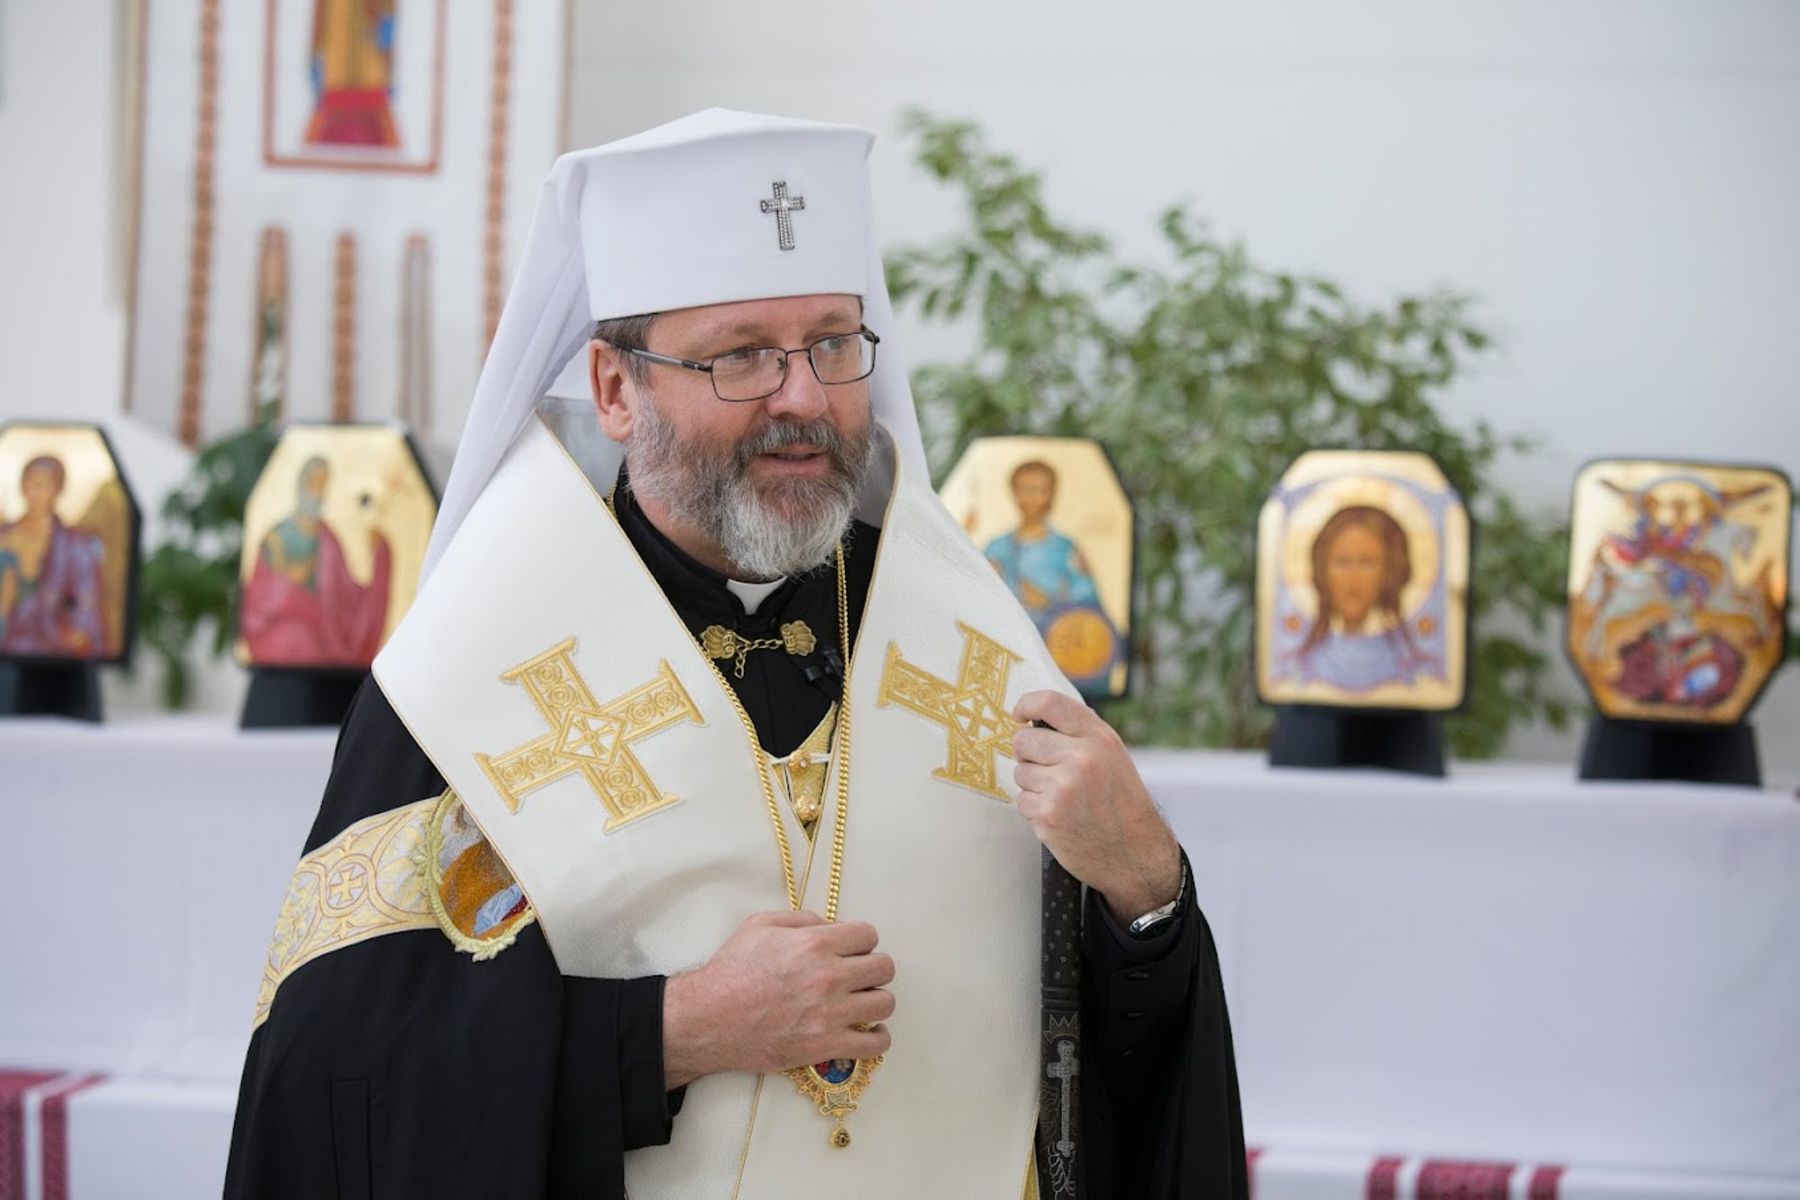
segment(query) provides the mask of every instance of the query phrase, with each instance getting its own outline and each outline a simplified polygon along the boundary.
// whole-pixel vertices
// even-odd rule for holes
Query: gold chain
[[[817,643],[810,628],[805,621],[794,621],[781,626],[781,637],[753,639],[721,625],[708,626],[700,636],[701,649],[711,659],[734,660],[736,678],[742,679],[745,674],[748,657],[753,652],[764,650],[784,650],[791,655],[808,655]]]
[[[848,814],[851,674],[846,565],[842,540],[836,550],[837,601],[840,648],[845,662],[834,738],[837,775],[836,800],[824,917],[828,923],[837,921]],[[706,661],[720,683],[749,738],[758,777],[781,858],[790,910],[800,911],[803,899],[797,884],[791,848],[773,786],[768,757],[742,703],[710,656]],[[813,1068],[804,1066],[784,1071],[804,1096],[818,1104],[821,1112],[835,1120],[829,1143],[836,1149],[849,1147],[851,1139],[844,1120],[853,1111],[873,1069],[884,1061],[884,1055],[855,1063],[849,1099],[826,1087]],[[858,1025],[865,1032],[871,1027]]]
[[[847,584],[842,541],[837,546],[837,582],[840,646],[844,675],[838,712],[837,745],[837,811],[834,822],[825,917],[828,923],[836,920],[841,881],[849,795],[850,745],[850,667],[852,656],[848,626]]]
[[[834,753],[838,774],[836,791],[837,809],[834,819],[824,918],[828,922],[836,921],[847,820],[848,797],[850,681],[847,582],[843,546],[840,540],[836,554],[837,599],[840,646],[846,661],[834,739],[837,744]],[[737,695],[715,663],[708,657],[707,663],[717,678],[748,736],[759,781],[779,851],[790,909],[797,912],[802,906],[791,849],[773,784],[767,755],[754,726]]]
[[[781,639],[765,638],[752,640],[739,640],[735,645],[735,677],[744,678],[749,654],[759,650],[781,649],[785,646]]]

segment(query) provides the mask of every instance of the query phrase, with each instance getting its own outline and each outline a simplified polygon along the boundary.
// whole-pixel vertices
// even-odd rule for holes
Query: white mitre
[[[864,298],[864,323],[883,340],[870,386],[874,419],[891,433],[908,473],[927,478],[923,449],[875,237],[867,161],[874,134],[858,128],[711,108],[624,139],[559,157],[544,184],[520,265],[478,383],[424,563],[428,576],[501,461],[566,367],[580,359],[584,379],[586,347],[595,321],[737,301],[817,294],[855,294]],[[592,423],[579,456],[590,477],[611,482],[623,452]],[[892,481],[880,470],[868,490],[884,495]]]

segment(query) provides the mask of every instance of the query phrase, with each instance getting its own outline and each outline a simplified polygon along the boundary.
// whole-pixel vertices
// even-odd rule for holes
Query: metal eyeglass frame
[[[817,365],[812,356],[813,349],[823,342],[852,335],[834,334],[823,337],[805,347],[790,349],[775,347],[748,347],[731,353],[769,350],[780,354],[780,382],[771,390],[758,396],[730,399],[719,394],[717,382],[713,376],[715,359],[702,362],[664,355],[643,349],[621,346],[614,347],[622,352],[651,362],[707,373],[716,397],[726,403],[752,403],[776,394],[785,384],[789,355],[803,353],[821,386],[837,386],[867,379],[873,372],[881,339],[865,326],[856,335],[867,340],[870,346],[869,369],[855,378],[827,383],[820,377]]]

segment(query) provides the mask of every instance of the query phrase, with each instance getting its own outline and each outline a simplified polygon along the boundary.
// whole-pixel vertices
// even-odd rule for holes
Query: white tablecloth
[[[1296,1178],[1282,1163],[1383,1154],[1472,1158],[1745,1180],[1744,1195],[1800,1195],[1800,806],[1787,794],[1676,786],[1576,786],[1568,769],[1508,766],[1459,770],[1450,782],[1267,769],[1254,755],[1143,753],[1140,764],[1194,859],[1199,896],[1218,934],[1232,1008],[1249,1135],[1266,1151],[1262,1181]],[[147,1137],[169,1109],[133,1097],[180,1094],[175,1109],[221,1151],[267,937],[330,764],[331,733],[240,733],[220,720],[166,718],[91,728],[47,720],[0,722],[0,872],[11,900],[9,951],[0,974],[0,1066],[110,1072],[114,1079],[68,1102],[78,1185],[83,1148]],[[85,1112],[106,1118],[84,1135]],[[1262,1186],[1258,1196],[1308,1193]]]
[[[1627,1168],[1784,1176],[1800,1194],[1800,806],[1790,794],[1682,785],[1577,785],[1564,768],[1505,766],[1463,769],[1448,783],[1375,774],[1273,771],[1251,756],[1146,753],[1139,763],[1194,860],[1199,896],[1220,941],[1238,1050],[1246,1125],[1259,1143],[1550,1161]]]
[[[335,739],[334,731],[240,733],[225,719],[160,718],[93,727],[46,718],[0,720],[0,876],[9,891],[8,947],[0,972],[0,1064],[233,1081],[241,1067],[266,948],[286,885],[318,806]]]

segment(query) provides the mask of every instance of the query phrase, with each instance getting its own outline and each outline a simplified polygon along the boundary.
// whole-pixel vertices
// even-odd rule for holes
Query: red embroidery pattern
[[[1366,1200],[1398,1200],[1398,1175],[1404,1159],[1392,1156],[1385,1156],[1377,1159],[1370,1169],[1366,1187]]]
[[[1565,1168],[1561,1166],[1540,1166],[1535,1169],[1528,1187],[1527,1200],[1558,1200],[1560,1181]]]
[[[1516,1164],[1442,1161],[1428,1161],[1422,1167],[1415,1190],[1415,1200],[1508,1200],[1510,1180]]]

